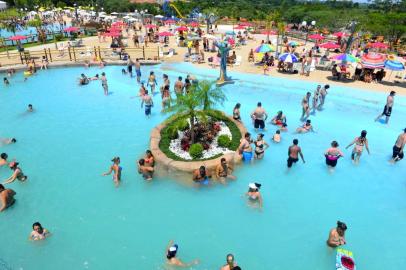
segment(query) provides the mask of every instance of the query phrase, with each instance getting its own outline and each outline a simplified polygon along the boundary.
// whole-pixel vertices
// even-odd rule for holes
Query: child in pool
[[[276,130],[276,131],[272,138],[273,142],[278,143],[282,140],[281,139],[280,130]]]

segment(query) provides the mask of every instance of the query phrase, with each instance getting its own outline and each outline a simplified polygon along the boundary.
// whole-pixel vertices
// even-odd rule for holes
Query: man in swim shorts
[[[145,90],[145,93],[142,97],[141,107],[142,109],[145,102],[145,115],[148,117],[150,117],[151,113],[151,109],[153,106],[153,102],[152,97],[148,94],[148,90]]]
[[[406,143],[406,128],[405,128],[403,133],[399,135],[395,144],[393,147],[393,153],[391,162],[393,163],[401,160],[404,156],[404,147]]]
[[[331,87],[328,85],[326,85],[320,89],[320,95],[319,97],[320,103],[318,107],[318,110],[321,110],[325,102],[326,95],[328,94],[327,90]]]
[[[13,205],[15,201],[14,197],[16,194],[16,192],[14,190],[10,189],[5,189],[5,188],[1,183],[0,185],[0,201],[2,205],[0,207],[0,212],[4,211],[6,209],[12,205]]]
[[[306,96],[304,96],[301,103],[302,107],[302,112],[301,121],[302,121],[308,118],[310,114],[310,101],[311,93],[309,92],[307,92]]]
[[[210,173],[206,168],[205,166],[200,166],[200,168],[199,169],[194,171],[193,176],[193,181],[200,183],[204,185],[208,185],[209,183],[209,178],[211,178],[211,174]]]
[[[216,176],[224,185],[226,178],[234,180],[237,178],[235,176],[231,174],[232,172],[232,167],[229,166],[226,159],[222,157],[221,162],[217,167],[216,170]]]
[[[139,83],[140,83],[141,77],[141,65],[138,58],[137,58],[134,64],[136,73],[137,81]]]
[[[257,103],[257,108],[252,112],[251,117],[253,119],[254,123],[254,127],[256,131],[259,129],[265,130],[265,122],[268,116],[266,112],[262,107],[262,103],[260,102]]]
[[[129,55],[128,54],[127,65],[127,70],[131,78],[132,77],[133,77],[132,67],[133,65],[134,64]]]
[[[243,161],[248,162],[252,160],[253,156],[253,151],[251,145],[253,142],[250,136],[250,133],[247,132],[244,137],[244,138],[241,139],[239,147],[239,152],[242,156]]]
[[[293,141],[293,145],[290,146],[288,150],[288,154],[287,167],[290,168],[292,167],[293,163],[295,163],[299,160],[298,156],[299,154],[304,164],[305,162],[301,149],[298,145],[298,139],[294,139]]]
[[[183,91],[184,85],[182,81],[183,79],[180,75],[178,78],[178,82],[177,80],[174,85],[174,90],[176,95],[182,95],[183,93]]]
[[[387,98],[387,101],[383,111],[375,120],[376,121],[378,121],[381,117],[385,116],[386,117],[385,122],[387,125],[391,114],[394,103],[394,98],[396,93],[395,91],[391,91]]]

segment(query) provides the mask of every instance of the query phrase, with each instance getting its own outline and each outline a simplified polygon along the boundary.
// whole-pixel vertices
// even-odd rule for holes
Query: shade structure
[[[386,60],[385,63],[385,68],[394,71],[401,71],[405,70],[405,66],[400,61],[394,60]]]
[[[200,24],[197,22],[193,21],[188,24],[192,27],[198,27]]]
[[[239,25],[233,28],[236,30],[245,30],[246,28],[246,27]]]
[[[263,44],[261,45],[254,50],[256,51],[254,52],[259,53],[274,52],[275,50],[275,49],[272,45],[268,44]]]
[[[348,36],[348,34],[343,32],[337,32],[333,33],[333,36],[339,37],[343,37]]]
[[[27,39],[27,36],[17,35],[15,36],[13,36],[8,39],[14,41],[20,40]]]
[[[145,28],[149,29],[154,28],[158,27],[157,26],[152,24],[149,24],[145,25]]]
[[[271,30],[265,30],[260,32],[262,33],[260,34],[267,35],[276,35],[277,33],[277,31]]]
[[[336,49],[340,48],[340,45],[337,44],[332,42],[325,42],[327,43],[323,43],[319,45],[319,47],[327,49]]]
[[[176,21],[171,19],[169,19],[165,21],[165,24],[176,24]]]
[[[369,43],[368,46],[374,48],[386,48],[390,47],[386,44],[381,42],[376,42],[372,43]]]
[[[122,34],[121,33],[115,32],[106,32],[108,33],[104,33],[103,36],[110,37],[118,37]]]
[[[287,63],[292,63],[299,62],[299,61],[296,55],[295,55],[291,53],[285,53],[281,55],[280,54],[279,60],[283,61]]]
[[[188,31],[188,28],[185,26],[181,26],[175,29],[178,31]]]
[[[308,38],[310,39],[317,40],[321,40],[325,38],[325,37],[319,34],[311,34],[313,35],[309,35]]]
[[[371,52],[373,53],[364,54],[361,59],[361,63],[364,68],[368,68],[372,69],[379,68],[384,68],[385,66],[385,62],[386,58],[384,55],[377,53],[375,53]]]
[[[68,27],[63,30],[66,32],[75,32],[81,29],[77,27]]]
[[[173,34],[171,32],[165,31],[163,32],[158,33],[158,36],[162,36],[166,37],[169,36],[173,36]]]
[[[331,57],[331,59],[338,60],[346,62],[350,62],[352,63],[359,62],[359,58],[358,58],[351,54],[349,54],[343,53],[345,54],[341,54]]]
[[[304,44],[294,41],[290,41],[288,44],[288,46],[293,47],[301,46]]]

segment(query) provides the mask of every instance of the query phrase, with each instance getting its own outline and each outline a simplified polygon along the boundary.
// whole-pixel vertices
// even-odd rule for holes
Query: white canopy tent
[[[0,10],[3,10],[7,8],[7,3],[3,1],[0,1]]]

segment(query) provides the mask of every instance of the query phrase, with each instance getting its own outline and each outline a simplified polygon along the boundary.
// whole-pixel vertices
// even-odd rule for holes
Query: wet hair
[[[5,159],[9,158],[8,157],[7,153],[1,153],[0,158],[5,160]]]
[[[167,259],[171,259],[175,257],[176,257],[176,256],[178,249],[178,245],[176,244],[172,246],[176,248],[176,250],[172,251],[171,252],[168,248],[167,255]]]
[[[280,130],[276,130],[276,134],[280,134]]]
[[[11,143],[16,143],[18,141],[14,138],[12,138],[11,141]]]
[[[164,88],[164,90],[170,90],[170,86],[169,85],[165,85]]]
[[[111,161],[113,162],[120,161],[120,157],[114,157]]]
[[[245,133],[244,137],[247,138],[251,136],[252,135],[248,132],[246,133]]]
[[[258,107],[261,107],[262,105],[261,101],[260,103],[259,101],[257,104]]]
[[[293,142],[294,145],[298,145],[298,141],[299,143],[298,139],[294,139]]]
[[[340,230],[346,231],[347,229],[347,227],[345,223],[340,221],[337,221],[337,228],[342,229]]]
[[[307,121],[306,119],[306,123],[309,123],[310,125],[311,121],[309,118]]]
[[[151,151],[152,150],[146,150],[146,154],[150,154],[153,158],[153,155]]]
[[[231,269],[232,270],[240,270],[242,269],[238,266],[236,266]]]
[[[167,74],[163,74],[163,78],[168,78],[168,75]]]
[[[106,75],[105,72],[101,72],[103,73],[100,75],[105,76]]]
[[[153,75],[155,73],[152,71],[151,70],[150,75]]]
[[[242,107],[241,106],[241,104],[239,103],[237,103],[234,108],[235,109]]]
[[[306,95],[311,95],[310,91],[309,93],[308,91]]]
[[[234,255],[230,253],[231,254],[227,254],[226,259],[227,263],[230,261],[228,260],[230,256],[232,258],[231,261],[232,262],[234,262]]]
[[[143,166],[145,164],[145,160],[143,159],[141,159],[138,161],[139,165]]]
[[[81,76],[84,77],[86,76],[82,73]]]
[[[33,106],[34,105],[30,104],[27,106],[32,108]]]
[[[43,229],[41,224],[38,222],[34,222],[36,223],[33,223],[32,227],[34,230],[35,225],[36,226],[40,227],[41,231]]]
[[[390,94],[391,96],[392,94],[392,96],[396,94],[396,92],[395,91],[391,91]]]
[[[264,136],[264,134],[263,133],[259,133],[258,136],[260,136],[261,140]]]
[[[148,94],[148,90],[146,88],[145,90],[145,94]]]
[[[185,80],[185,84],[186,83],[190,84],[190,81],[187,77]]]
[[[406,127],[404,130],[405,134],[406,132]]]
[[[0,184],[0,191],[5,190],[5,188],[3,184]]]
[[[5,76],[3,80],[5,81],[9,81],[8,80]]]
[[[178,78],[179,81],[182,81],[183,78],[180,76]]]
[[[367,133],[367,131],[366,130],[362,130],[361,133],[361,137],[364,138],[366,137]]]
[[[339,145],[337,141],[332,141],[331,146],[334,147],[338,147]]]
[[[324,86],[325,89],[329,89],[330,87],[328,84]]]
[[[282,127],[287,127],[287,125],[288,124],[284,123],[283,122]]]
[[[278,111],[277,114],[278,115],[282,115],[284,113],[282,111]]]
[[[221,158],[221,162],[223,162],[227,160],[225,158]]]

